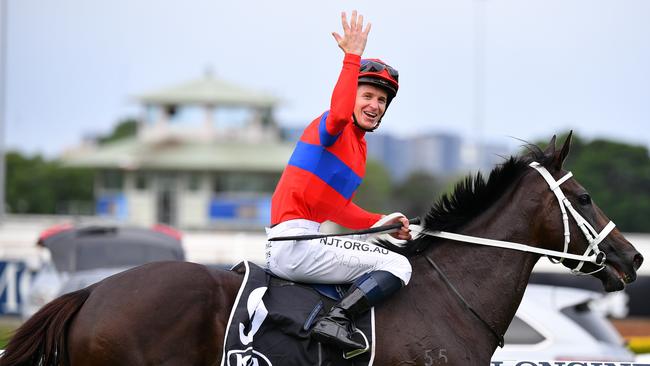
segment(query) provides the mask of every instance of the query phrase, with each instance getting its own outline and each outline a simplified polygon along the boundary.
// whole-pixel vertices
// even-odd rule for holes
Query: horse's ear
[[[559,170],[563,168],[562,167],[569,153],[571,143],[572,135],[572,130],[571,130],[568,135],[559,153],[558,153],[554,156],[553,163],[554,167]]]
[[[555,147],[556,141],[556,135],[553,135],[548,145],[544,151],[544,154],[548,156],[551,156],[555,154],[556,150],[556,145]]]

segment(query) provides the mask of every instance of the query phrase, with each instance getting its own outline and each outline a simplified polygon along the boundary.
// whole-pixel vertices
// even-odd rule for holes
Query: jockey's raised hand
[[[350,21],[348,24],[347,16],[345,12],[341,12],[341,16],[343,31],[343,36],[335,32],[331,32],[337,42],[339,47],[346,53],[355,54],[361,56],[364,52],[367,40],[371,27],[369,22],[363,30],[363,15],[357,15],[357,11],[353,9]]]

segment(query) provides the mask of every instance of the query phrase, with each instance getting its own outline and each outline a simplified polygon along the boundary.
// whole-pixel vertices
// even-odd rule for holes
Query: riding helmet
[[[399,87],[398,81],[399,75],[397,70],[379,59],[362,59],[358,80],[358,84],[371,84],[379,87],[383,89],[387,92],[388,96],[387,104],[389,104],[396,95]]]

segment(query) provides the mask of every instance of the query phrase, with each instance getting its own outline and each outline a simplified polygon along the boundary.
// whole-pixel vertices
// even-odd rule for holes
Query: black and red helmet
[[[398,79],[399,75],[398,71],[389,65],[379,59],[362,59],[360,69],[358,80],[359,84],[371,84],[379,87],[385,90],[388,94],[388,101],[392,100],[396,95],[399,87]]]

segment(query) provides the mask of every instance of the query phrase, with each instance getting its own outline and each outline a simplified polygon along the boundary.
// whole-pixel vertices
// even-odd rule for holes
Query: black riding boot
[[[351,319],[370,309],[370,305],[367,300],[365,295],[359,288],[355,288],[344,297],[339,304],[333,306],[329,313],[318,321],[312,330],[311,334],[312,338],[324,343],[331,343],[346,351],[365,348],[366,345],[352,339],[355,330]]]
[[[364,339],[354,340],[353,336],[356,330],[352,320],[367,311],[372,307],[398,290],[403,284],[399,278],[386,271],[375,271],[360,278],[355,282],[340,303],[334,305],[327,315],[320,319],[314,326],[311,333],[312,338],[323,343],[334,344],[348,353],[355,350],[364,350],[368,345],[360,342]]]

